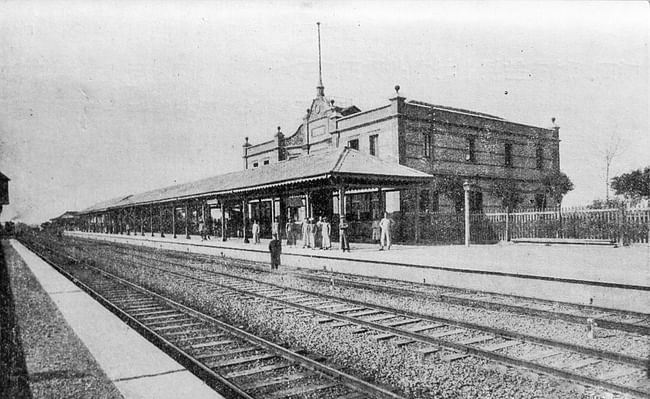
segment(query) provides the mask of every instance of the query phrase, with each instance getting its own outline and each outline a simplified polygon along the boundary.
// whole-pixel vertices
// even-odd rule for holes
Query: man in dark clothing
[[[341,217],[339,225],[339,231],[341,247],[341,251],[344,252],[346,251],[350,252],[349,241],[348,242],[347,231],[349,226],[345,218],[346,217]]]
[[[269,249],[271,256],[271,270],[277,270],[281,262],[280,259],[282,247],[281,249],[281,241],[277,238],[277,234],[274,234],[272,239],[269,244]]]

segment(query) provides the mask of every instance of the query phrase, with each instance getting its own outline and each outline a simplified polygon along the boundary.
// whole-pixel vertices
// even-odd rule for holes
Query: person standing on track
[[[281,264],[281,254],[282,250],[281,246],[281,242],[276,234],[273,234],[272,239],[269,243],[269,248],[271,259],[271,270],[277,270],[279,265]]]
[[[390,232],[392,222],[390,218],[388,218],[388,213],[384,211],[384,217],[380,220],[381,238],[381,244],[380,250],[384,250],[384,246],[388,250],[390,250],[391,244],[391,230]]]

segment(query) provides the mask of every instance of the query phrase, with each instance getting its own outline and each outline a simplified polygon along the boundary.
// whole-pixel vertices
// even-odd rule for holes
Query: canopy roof
[[[277,163],[216,176],[192,182],[167,187],[138,194],[124,196],[96,204],[82,211],[83,214],[130,206],[165,202],[198,197],[240,196],[248,192],[263,190],[281,189],[285,186],[317,186],[326,187],[336,184],[375,185],[373,186],[427,183],[433,176],[408,167],[371,156],[349,148],[341,150],[321,152]]]

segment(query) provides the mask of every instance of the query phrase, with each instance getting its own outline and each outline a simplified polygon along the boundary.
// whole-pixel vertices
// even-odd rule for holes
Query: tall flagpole
[[[324,87],[322,81],[322,74],[321,53],[321,48],[320,27],[320,22],[317,22],[318,40],[318,55],[319,75],[319,79],[317,89],[317,95],[320,96],[324,96]]]

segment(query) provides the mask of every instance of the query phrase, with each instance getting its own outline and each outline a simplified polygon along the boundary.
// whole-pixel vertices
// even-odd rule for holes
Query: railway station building
[[[550,204],[542,186],[542,178],[547,173],[559,170],[559,126],[544,128],[510,122],[492,115],[406,99],[399,94],[399,86],[395,86],[395,94],[384,106],[364,111],[353,105],[341,106],[327,96],[320,78],[315,96],[297,128],[287,136],[279,129],[269,141],[255,144],[244,138],[242,171],[144,193],[125,196],[94,205],[79,214],[78,229],[111,233],[166,234],[191,236],[202,222],[216,235],[225,239],[235,236],[248,238],[253,220],[260,222],[262,237],[270,237],[273,221],[277,221],[282,236],[287,222],[299,223],[306,218],[328,217],[336,240],[338,221],[343,214],[349,222],[352,241],[370,240],[371,222],[387,211],[394,222],[394,239],[398,242],[428,242],[426,232],[436,228],[429,216],[440,212],[463,213],[463,198],[449,194],[450,184],[462,192],[463,183],[470,183],[470,210],[476,212],[501,205],[500,200],[492,194],[495,184],[510,181],[523,198],[524,205],[541,207]]]

